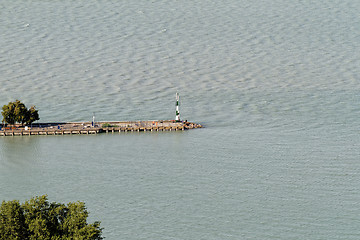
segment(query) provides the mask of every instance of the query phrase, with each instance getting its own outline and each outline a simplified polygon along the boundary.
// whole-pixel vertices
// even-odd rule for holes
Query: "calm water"
[[[85,201],[90,213],[90,221],[101,220],[105,239],[359,239],[360,235],[360,140],[359,136],[360,22],[360,2],[347,0],[343,1],[251,1],[142,1],[15,1],[5,0],[0,3],[0,106],[19,98],[28,105],[36,104],[42,121],[90,121],[94,111],[98,120],[128,120],[171,119],[175,118],[175,91],[181,93],[181,118],[204,124],[206,128],[183,132],[108,134],[93,136],[0,137],[0,200],[25,199],[47,193],[51,202]]]

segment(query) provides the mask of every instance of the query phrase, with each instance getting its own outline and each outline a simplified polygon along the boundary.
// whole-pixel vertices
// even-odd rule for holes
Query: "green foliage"
[[[28,237],[25,224],[25,220],[22,208],[20,205],[19,201],[14,200],[14,201],[5,202],[4,201],[0,207],[0,238],[3,239],[28,239]]]
[[[31,106],[27,112],[26,113],[25,123],[28,125],[29,125],[33,122],[40,119],[39,117],[38,110],[36,110],[35,106]]]
[[[9,104],[2,107],[2,110],[3,122],[10,124],[15,124],[15,103],[13,102],[9,102]]]
[[[28,111],[24,103],[23,103],[18,100],[16,100],[14,104],[15,104],[14,114],[15,120],[15,122],[22,123],[24,123],[27,116],[27,111]]]
[[[2,110],[3,122],[10,124],[14,124],[17,122],[22,124],[27,123],[25,124],[30,124],[35,121],[40,119],[39,117],[38,110],[36,110],[35,106],[31,106],[28,110],[25,105],[25,104],[18,100],[14,101],[16,102],[9,102],[8,105],[3,105]]]
[[[106,123],[102,125],[102,128],[115,127],[117,127],[117,125],[111,125],[110,123]]]
[[[100,227],[100,222],[95,222],[92,224],[88,224],[87,221],[88,213],[83,202],[68,203],[67,205],[56,203],[49,203],[46,196],[41,196],[30,199],[23,204],[21,204],[17,201],[2,202],[0,209],[0,239],[43,240],[65,240],[69,239],[88,240],[98,240],[103,239],[101,235],[103,230]]]

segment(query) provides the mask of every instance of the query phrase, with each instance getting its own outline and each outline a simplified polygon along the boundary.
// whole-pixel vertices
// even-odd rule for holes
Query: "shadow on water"
[[[23,168],[28,167],[34,164],[37,160],[39,153],[39,137],[2,137],[0,140],[0,172],[7,169],[16,168]]]

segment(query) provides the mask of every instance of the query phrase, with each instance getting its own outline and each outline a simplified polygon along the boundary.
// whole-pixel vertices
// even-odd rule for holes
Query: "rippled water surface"
[[[128,120],[173,119],[175,114],[175,91],[181,95],[181,118],[203,124],[205,128],[182,132],[109,134],[82,136],[60,136],[0,137],[0,200],[24,199],[47,193],[51,202],[85,201],[90,213],[90,221],[101,220],[105,239],[360,239],[359,207],[360,195],[359,106],[360,50],[360,4],[356,1],[244,1],[94,1],[4,1],[0,2],[0,106],[19,98],[29,106],[36,105],[42,121],[90,121],[94,111],[98,120]]]

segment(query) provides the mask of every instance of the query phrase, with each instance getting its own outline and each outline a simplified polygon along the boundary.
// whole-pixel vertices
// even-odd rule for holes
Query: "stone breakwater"
[[[151,131],[180,131],[198,128],[202,128],[202,125],[190,122],[177,122],[173,120],[156,120],[152,121],[113,121],[95,122],[94,124],[91,122],[87,122],[43,123],[32,124],[32,126],[22,126],[18,125],[5,127],[1,125],[0,136],[9,136],[54,135],[83,134],[93,134],[115,132],[136,132],[144,131],[142,132]]]

